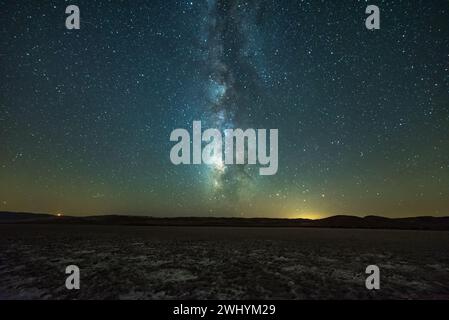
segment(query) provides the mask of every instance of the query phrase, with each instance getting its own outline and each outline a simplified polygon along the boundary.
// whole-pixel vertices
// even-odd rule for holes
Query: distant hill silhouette
[[[0,210],[0,223],[9,222],[26,221],[30,221],[46,219],[52,219],[56,216],[49,214],[39,213],[35,213],[13,212],[1,212]]]
[[[218,226],[241,227],[297,227],[352,228],[375,229],[432,230],[449,230],[449,217],[432,217],[428,216],[404,218],[389,218],[377,216],[370,216],[362,217],[343,215],[338,215],[316,220],[304,219],[251,218],[231,218],[197,217],[159,218],[155,217],[114,215],[90,216],[81,217],[65,216],[59,217],[51,214],[35,213],[0,212],[0,224],[72,224],[95,225],[123,225],[146,226]]]

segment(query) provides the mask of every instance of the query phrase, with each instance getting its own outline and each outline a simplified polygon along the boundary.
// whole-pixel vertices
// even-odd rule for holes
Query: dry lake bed
[[[449,299],[449,232],[342,229],[274,228],[105,226],[67,225],[6,225],[0,225],[0,299]],[[74,264],[81,269],[81,290],[70,291],[65,288],[65,267]],[[365,288],[366,267],[373,264],[380,268],[380,291],[370,291]]]

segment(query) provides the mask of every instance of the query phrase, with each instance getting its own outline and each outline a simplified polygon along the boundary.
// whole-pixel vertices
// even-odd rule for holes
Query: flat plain
[[[449,231],[417,231],[305,228],[172,227],[134,226],[40,225],[0,224],[0,299],[449,299]],[[81,270],[81,290],[70,291],[65,288],[65,267],[74,264]],[[366,267],[372,264],[379,266],[381,275],[381,290],[371,292],[365,288]]]

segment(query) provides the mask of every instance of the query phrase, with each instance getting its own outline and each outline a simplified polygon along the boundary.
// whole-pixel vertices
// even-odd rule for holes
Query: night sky
[[[0,1],[0,211],[24,211],[74,214],[131,214],[161,216],[220,216],[314,218],[338,214],[391,216],[449,215],[449,2],[441,0],[401,1],[270,0],[110,1]],[[275,176],[259,176],[257,166],[173,165],[170,160],[170,133],[178,127],[191,131],[193,120],[201,120],[205,128],[254,128],[279,129],[279,170]],[[381,30],[369,31],[365,26],[367,4],[379,5],[381,13]],[[67,30],[65,9],[68,4],[77,4],[81,12],[81,30]]]

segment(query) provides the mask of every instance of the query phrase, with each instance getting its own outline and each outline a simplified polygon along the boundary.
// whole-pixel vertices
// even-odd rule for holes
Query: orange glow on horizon
[[[291,215],[291,218],[294,219],[303,219],[316,220],[325,218],[327,215],[321,213],[315,212],[304,212],[302,213],[295,213]]]

